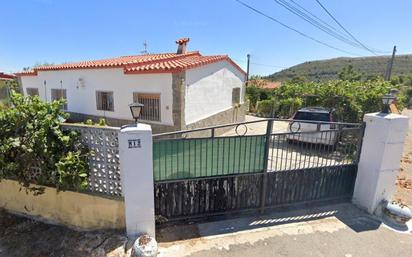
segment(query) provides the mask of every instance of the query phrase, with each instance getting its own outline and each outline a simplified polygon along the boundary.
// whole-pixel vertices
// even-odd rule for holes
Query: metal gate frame
[[[284,119],[263,119],[258,121],[244,122],[154,135],[154,146],[155,166],[154,172],[155,182],[155,211],[159,222],[212,216],[253,210],[262,212],[266,209],[288,205],[339,199],[347,200],[352,197],[364,130],[364,125],[355,123],[338,123],[299,121],[319,124],[318,128],[323,124],[334,124],[335,129],[326,131],[306,132],[291,132],[273,133],[274,122],[291,122]],[[298,140],[294,143],[288,142],[291,135],[299,137],[316,133],[330,137],[331,131],[339,133],[339,141],[338,150],[331,146],[303,143]],[[266,133],[252,136],[247,134],[249,123],[267,122]],[[239,165],[227,165],[226,174],[208,174],[209,169],[203,169],[209,164],[211,170],[219,170],[219,163],[225,163],[233,151],[233,163],[239,162]],[[252,162],[253,157],[263,159],[262,165],[256,170],[240,169],[240,163]],[[252,148],[261,147],[257,142],[253,143],[253,137],[258,137],[263,143],[264,150],[263,155],[241,154],[244,148],[252,153]],[[162,176],[161,171],[170,169],[179,171],[179,167],[189,172],[167,177]],[[233,136],[217,136],[217,132],[226,130],[234,127],[237,135]],[[159,145],[166,148],[169,143],[169,150],[162,155],[156,154]],[[280,146],[281,148],[280,167],[278,162]],[[244,127],[244,133],[238,133],[240,127]],[[277,158],[273,169],[273,156]],[[287,165],[282,166],[283,159]],[[162,166],[156,165],[157,160]],[[190,172],[195,170],[194,175]],[[187,156],[189,161],[187,166]]]

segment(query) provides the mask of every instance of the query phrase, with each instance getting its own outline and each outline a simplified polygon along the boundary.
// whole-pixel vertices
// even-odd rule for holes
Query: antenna
[[[142,54],[148,54],[147,48],[148,44],[147,45],[146,39],[143,44],[144,48],[145,49],[139,52]]]

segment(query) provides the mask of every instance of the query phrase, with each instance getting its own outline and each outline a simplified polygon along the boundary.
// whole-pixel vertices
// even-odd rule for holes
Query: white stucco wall
[[[125,75],[122,68],[114,68],[112,69],[65,70],[57,71],[39,71],[37,76],[26,76],[20,77],[25,95],[27,87],[39,89],[40,97],[44,100],[50,101],[52,88],[58,89],[62,88],[67,90],[68,111],[92,115],[102,116],[121,119],[131,119],[131,114],[128,105],[133,102],[133,92],[148,93],[161,93],[161,124],[168,125],[173,125],[173,121],[172,112],[173,108],[172,83],[172,74],[129,74]],[[113,91],[114,103],[114,112],[106,111],[98,111],[96,107],[96,91]],[[84,82],[84,87],[79,86],[79,78],[82,78]],[[46,87],[43,85],[46,80]],[[59,82],[62,81],[62,86]]]
[[[240,103],[244,103],[244,94],[245,94],[243,85],[245,80],[245,75],[228,62],[224,61],[210,64],[204,66],[186,71],[185,121],[187,125],[228,109],[232,107],[232,89],[236,87],[241,88],[241,96]]]

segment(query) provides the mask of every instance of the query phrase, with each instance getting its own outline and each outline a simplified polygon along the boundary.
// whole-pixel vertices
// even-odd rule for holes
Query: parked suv
[[[315,132],[313,133],[305,133],[291,134],[287,135],[288,141],[298,141],[317,144],[331,145],[335,145],[338,141],[339,135],[338,130],[336,130],[336,124],[331,124],[328,122],[337,122],[336,116],[336,112],[332,109],[328,109],[321,107],[306,107],[298,110],[293,116],[288,128],[289,132]]]

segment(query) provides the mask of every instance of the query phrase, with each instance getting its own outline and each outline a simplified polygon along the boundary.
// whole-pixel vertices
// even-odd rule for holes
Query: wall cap
[[[132,124],[124,126],[120,129],[120,133],[136,133],[147,132],[151,132],[152,130],[150,125],[141,123],[136,123],[138,124]]]
[[[383,119],[389,120],[400,119],[409,119],[409,117],[404,115],[389,113],[391,114],[385,114],[378,112],[374,113],[369,113],[365,114],[364,119],[364,121],[367,121],[368,118]]]

